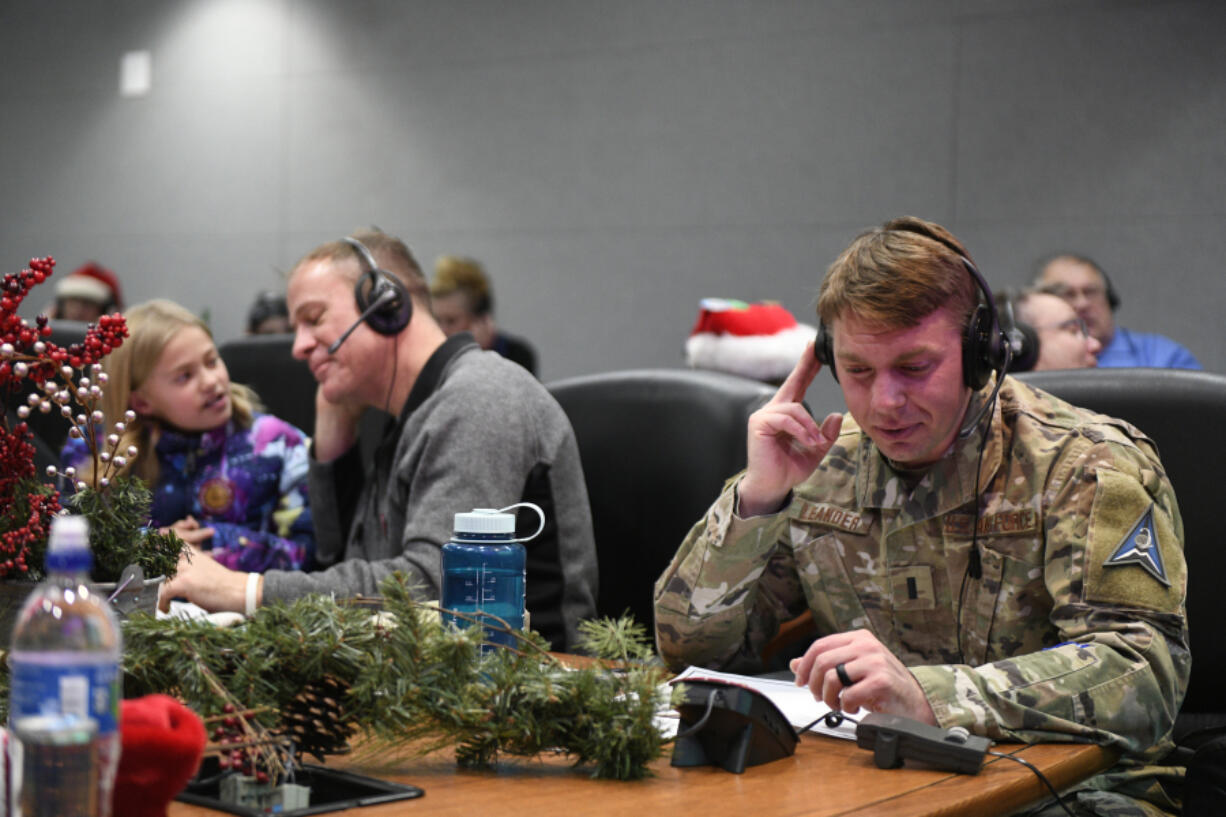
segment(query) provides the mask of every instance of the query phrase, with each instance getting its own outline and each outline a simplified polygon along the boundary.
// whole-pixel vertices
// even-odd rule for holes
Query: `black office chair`
[[[1107,368],[1030,372],[1014,376],[1074,404],[1130,422],[1153,439],[1176,494],[1184,526],[1185,552],[1189,570],[1187,608],[1193,661],[1191,680],[1176,729],[1176,736],[1196,728],[1226,723],[1226,707],[1219,698],[1222,678],[1226,678],[1226,642],[1215,630],[1224,608],[1215,584],[1226,572],[1226,554],[1218,540],[1220,521],[1217,510],[1222,488],[1221,456],[1226,450],[1226,376],[1191,370]]]
[[[267,412],[291,423],[308,435],[314,435],[317,384],[306,362],[292,357],[293,334],[263,334],[242,337],[227,341],[219,347],[219,352],[228,369],[231,381],[249,386],[257,393]],[[359,430],[359,444],[363,463],[369,463],[378,444],[382,440],[388,417],[385,413],[371,409],[363,415]]]
[[[746,460],[746,425],[749,414],[771,397],[775,389],[760,382],[720,373],[694,370],[648,369],[582,376],[546,385],[565,411],[576,433],[591,506],[600,575],[597,614],[616,618],[628,609],[649,631],[653,623],[652,587],[672,558],[688,529],[701,518],[719,493],[725,480],[744,467]]]
[[[316,383],[306,363],[292,357],[293,336],[289,334],[261,334],[241,337],[227,341],[219,346],[219,352],[226,365],[231,381],[248,386],[255,391],[268,412],[294,425],[308,434],[312,434],[314,428]]]

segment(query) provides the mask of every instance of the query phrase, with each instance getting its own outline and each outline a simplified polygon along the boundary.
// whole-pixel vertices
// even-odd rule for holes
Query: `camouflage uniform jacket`
[[[749,667],[782,622],[810,608],[821,634],[866,628],[908,666],[923,689],[941,727],[960,725],[995,740],[1076,740],[1118,748],[1131,763],[1151,761],[1170,749],[1169,733],[1186,688],[1190,664],[1183,604],[1186,581],[1180,512],[1152,441],[1124,421],[1093,414],[1007,377],[987,425],[954,445],[944,458],[918,475],[896,472],[849,415],[838,439],[814,474],[794,489],[785,508],[773,515],[742,519],[735,515],[736,477],[690,533],[655,587],[656,636],[660,653],[671,666]],[[976,519],[983,578],[966,577]],[[974,396],[970,412],[985,399],[987,389]]]

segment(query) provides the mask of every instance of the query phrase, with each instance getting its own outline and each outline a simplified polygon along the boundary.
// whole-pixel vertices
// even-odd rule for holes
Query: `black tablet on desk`
[[[311,764],[305,764],[295,772],[294,783],[311,788],[309,805],[278,811],[279,817],[302,817],[421,797],[425,790],[415,786],[397,783]],[[266,811],[222,800],[220,796],[223,774],[219,772],[214,757],[205,761],[200,773],[176,799],[183,802],[246,817],[268,817]]]

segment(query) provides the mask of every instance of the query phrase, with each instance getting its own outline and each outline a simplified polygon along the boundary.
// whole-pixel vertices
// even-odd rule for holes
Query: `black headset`
[[[1105,271],[1095,266],[1098,270],[1104,281],[1106,289],[1106,295],[1111,311],[1117,310],[1121,302],[1119,297],[1112,284],[1110,279]]]
[[[341,239],[353,248],[362,260],[366,268],[355,283],[354,294],[359,317],[329,348],[329,353],[334,354],[353,331],[364,322],[377,333],[387,336],[396,335],[408,325],[412,316],[412,302],[410,293],[403,283],[394,275],[380,268],[368,248],[361,241],[349,236]]]
[[[1011,292],[997,296],[997,312],[1001,319],[1001,329],[1010,347],[1011,355],[1008,372],[1031,371],[1037,363],[1041,349],[1041,344],[1037,331],[1028,323],[1016,316],[1016,298]]]
[[[973,310],[964,332],[962,346],[963,382],[975,392],[985,386],[994,371],[1000,378],[1008,366],[1011,353],[1010,343],[1002,331],[994,299],[985,279],[970,260],[951,242],[926,230],[911,226],[890,227],[892,232],[911,232],[941,243],[956,254],[980,290],[982,299]],[[838,381],[832,338],[824,322],[819,322],[819,329],[815,345],[815,357],[829,369]]]

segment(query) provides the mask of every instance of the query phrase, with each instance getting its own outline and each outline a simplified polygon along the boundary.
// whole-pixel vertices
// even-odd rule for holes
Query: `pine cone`
[[[357,722],[343,704],[348,692],[348,686],[334,677],[326,676],[306,686],[282,713],[282,728],[280,732],[294,742],[299,753],[303,755],[309,754],[323,762],[325,755],[347,753],[350,748],[347,742],[357,729]]]

